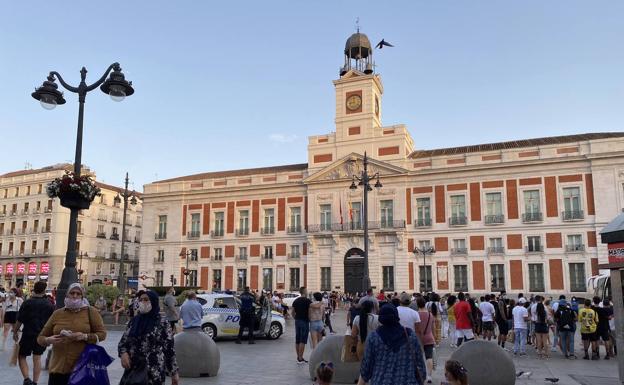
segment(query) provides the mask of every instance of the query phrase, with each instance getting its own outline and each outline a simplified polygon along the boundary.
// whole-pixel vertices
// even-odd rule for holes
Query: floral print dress
[[[175,355],[173,334],[171,329],[166,320],[162,319],[155,326],[153,330],[140,337],[135,337],[129,336],[129,327],[125,332],[118,345],[118,352],[120,357],[124,353],[128,353],[133,364],[140,357],[146,360],[148,371],[148,381],[147,385],[165,385],[166,375],[172,375],[178,373],[178,368]]]

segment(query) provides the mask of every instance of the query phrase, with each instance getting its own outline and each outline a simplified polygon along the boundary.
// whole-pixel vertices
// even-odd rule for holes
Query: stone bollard
[[[515,365],[509,354],[495,343],[482,340],[475,340],[461,344],[459,348],[452,353],[450,359],[459,361],[466,369],[468,374],[468,380],[470,384],[489,385],[514,385],[516,381]],[[445,364],[441,363],[442,367]]]
[[[215,342],[199,328],[187,329],[180,333],[176,334],[174,338],[176,357],[179,369],[179,373],[180,377],[203,377],[208,376],[212,377],[217,375],[220,365],[220,352]]]
[[[312,380],[316,378],[316,370],[321,362],[332,362],[334,366],[334,372],[333,383],[346,383],[348,384],[357,383],[360,372],[360,362],[341,362],[341,356],[344,339],[344,336],[338,335],[331,335],[325,337],[311,353],[309,361],[309,373]]]

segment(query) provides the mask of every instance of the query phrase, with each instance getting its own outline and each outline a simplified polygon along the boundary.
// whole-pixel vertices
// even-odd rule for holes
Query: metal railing
[[[451,248],[451,254],[454,255],[465,255],[468,253],[468,249],[465,247],[461,247],[463,248]]]
[[[212,256],[211,259],[213,261],[219,261],[219,262],[223,260],[223,255],[215,255],[217,256]]]
[[[187,239],[199,239],[200,237],[200,232],[198,229],[197,231],[193,231],[187,232]]]
[[[273,254],[263,254],[262,257],[262,259],[268,260],[272,260],[273,258]]]
[[[120,219],[118,218],[113,217],[111,220],[111,223],[114,223],[119,224],[120,223]]]
[[[294,226],[288,226],[287,231],[287,233],[292,234],[301,233],[302,231],[301,225],[298,225]]]
[[[299,253],[288,253],[288,259],[295,259],[297,260],[301,258],[301,254]]]
[[[464,216],[453,216],[449,217],[449,225],[452,226],[463,226],[467,225],[467,218],[464,214]]]
[[[166,240],[167,238],[167,233],[165,232],[158,232],[160,233],[155,233],[154,239],[157,240]]]
[[[114,233],[110,235],[110,239],[113,240],[119,240],[119,235],[118,233]]]
[[[210,233],[211,237],[223,237],[224,235],[224,230],[225,229],[221,228],[216,230],[211,230]]]
[[[51,227],[43,227],[41,231],[43,233],[51,233]]]
[[[154,263],[161,264],[159,263],[164,263],[164,258],[156,257],[154,257]]]
[[[31,234],[35,234],[39,233],[39,229],[38,227],[34,227],[29,230],[29,231]]]
[[[28,215],[29,213],[29,209],[25,209],[21,210],[21,215]]]
[[[9,212],[9,216],[15,216],[17,215],[17,211],[13,211],[13,210]]]
[[[236,255],[235,258],[236,261],[247,261],[248,259],[248,255]]]
[[[275,227],[264,227],[262,228],[261,229],[261,234],[264,235],[270,235],[275,234]]]
[[[107,222],[108,220],[106,216],[98,216],[97,220],[100,221],[102,221]]]
[[[249,228],[247,227],[243,228],[240,228],[235,230],[235,235],[240,237],[243,236],[248,236],[249,234]]]
[[[308,225],[308,232],[310,233],[330,231],[340,232],[341,231],[356,231],[363,230],[363,225],[359,222],[348,222],[346,223],[334,223],[330,225],[328,224],[316,224]],[[391,221],[369,221],[368,226],[369,230],[377,230],[398,229],[405,228],[405,220],[393,220]]]
[[[115,252],[111,252],[113,253],[110,253],[110,258],[108,259],[115,260],[116,260],[118,256],[119,255]]]
[[[422,217],[424,218],[419,218],[415,219],[414,223],[415,227],[419,228],[424,227],[431,227],[432,225],[432,221],[431,217]]]
[[[539,222],[543,221],[543,214],[540,212],[531,212],[529,213],[525,213],[522,215],[522,219],[523,223]]]
[[[566,252],[584,252],[585,250],[585,245],[583,244],[569,244],[565,246]]]
[[[504,215],[500,214],[496,214],[498,215],[485,215],[484,220],[486,225],[497,224],[503,224],[504,222]]]
[[[44,209],[44,213],[52,213],[52,207],[47,207]]]
[[[580,220],[584,219],[584,212],[581,210],[565,210],[567,211],[562,211],[562,220],[565,221],[569,221]]]
[[[528,253],[542,253],[544,250],[543,246],[539,245],[534,245],[536,246],[526,246],[525,248],[525,252]]]
[[[501,246],[496,246],[498,247],[488,247],[487,250],[488,254],[504,254],[505,250],[505,248]]]

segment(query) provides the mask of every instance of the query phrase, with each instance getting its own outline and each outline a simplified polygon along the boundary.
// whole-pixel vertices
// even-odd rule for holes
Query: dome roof
[[[350,36],[347,41],[345,47],[344,54],[352,58],[361,58],[359,59],[367,58],[372,52],[371,44],[368,38],[365,34],[357,32]]]

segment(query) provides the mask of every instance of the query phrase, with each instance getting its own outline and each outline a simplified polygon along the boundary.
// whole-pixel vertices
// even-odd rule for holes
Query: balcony
[[[273,260],[273,254],[263,254],[262,257],[262,259],[267,260]]]
[[[584,252],[585,250],[585,245],[581,244],[569,244],[565,246],[566,252],[572,252],[570,253],[579,252]]]
[[[271,235],[275,234],[275,227],[264,227],[262,228],[261,229],[261,234],[264,235]]]
[[[240,228],[235,230],[235,235],[238,237],[244,237],[249,235],[249,228],[247,227],[243,228]]]
[[[212,261],[221,262],[222,262],[223,258],[223,256],[221,255],[214,255],[216,256],[212,256],[211,259]]]
[[[17,211],[10,211],[9,214],[9,216],[13,217],[17,215]]]
[[[288,253],[288,259],[291,260],[300,260],[301,256],[301,254],[299,253]]]
[[[135,223],[135,227],[137,227],[141,228],[142,226],[141,222],[138,221]]]
[[[25,228],[20,228],[19,230],[18,228],[17,234],[20,235],[26,235],[27,233],[27,229]]]
[[[107,217],[105,216],[98,216],[97,220],[100,221],[108,222],[107,221]]]
[[[113,240],[119,240],[119,235],[118,233],[114,233],[110,235],[110,239]]]
[[[41,231],[43,233],[51,233],[51,227],[43,227]]]
[[[115,217],[114,216],[111,220],[111,223],[114,223],[119,224],[120,223],[120,219]]]
[[[160,233],[155,233],[154,240],[166,240],[167,236],[167,234],[166,232],[162,232]]]
[[[96,234],[96,237],[99,238],[106,239],[106,232],[102,232],[98,231]]]
[[[462,216],[453,216],[449,217],[449,225],[452,226],[463,226],[467,225],[467,217],[464,215],[460,215]]]
[[[134,243],[140,243],[140,237],[135,236],[134,239]]]
[[[52,207],[47,207],[44,209],[44,213],[52,213]]]
[[[501,246],[497,246],[493,247],[488,247],[487,250],[488,254],[492,255],[503,254],[504,254],[505,250],[505,248]]]
[[[0,219],[5,218],[7,214],[6,212],[0,212]]]
[[[466,247],[462,247],[460,248],[451,248],[451,255],[466,255],[468,254],[468,250]]]
[[[504,222],[504,215],[500,214],[496,214],[498,215],[485,215],[484,220],[484,221],[486,225],[490,225],[503,224]]]
[[[216,238],[225,236],[224,235],[224,231],[222,227],[221,229],[213,230],[210,233],[211,237]]]
[[[431,227],[432,225],[432,221],[431,217],[425,217],[421,218],[418,218],[414,220],[414,225],[416,228],[420,228]]]
[[[300,225],[297,225],[293,226],[288,226],[287,231],[288,234],[297,234],[302,232],[302,229]]]
[[[159,257],[154,257],[154,264],[160,264],[164,263],[164,256],[163,258]]]
[[[581,210],[565,210],[567,211],[562,211],[562,220],[565,221],[574,221],[583,220],[584,218],[584,212]]]
[[[531,253],[543,253],[544,249],[543,246],[539,245],[536,245],[532,246],[526,246],[525,248],[525,252],[530,254]]]
[[[32,234],[36,234],[39,233],[39,228],[37,227],[33,227],[35,228],[32,228],[28,231]]]
[[[540,212],[533,212],[529,213],[526,213],[522,214],[522,219],[523,223],[529,223],[542,222],[543,220],[543,214]]]
[[[200,237],[200,231],[198,230],[194,231],[187,232],[187,239],[199,239]]]
[[[49,253],[49,249],[44,249],[43,252],[44,255],[48,255]]]
[[[248,256],[246,255],[236,255],[235,258],[236,261],[246,261],[248,260]]]
[[[6,230],[5,235],[9,235],[10,236],[15,235],[16,231],[15,229],[8,229],[10,230]]]
[[[110,257],[109,259],[113,260],[117,260],[118,254],[116,252],[112,252],[110,253]]]
[[[403,220],[396,220],[386,219],[379,222],[369,222],[368,226],[370,230],[371,229],[398,229],[405,228],[405,221]]]
[[[21,215],[27,215],[29,214],[29,210],[28,209],[24,209],[22,210],[21,211]]]

